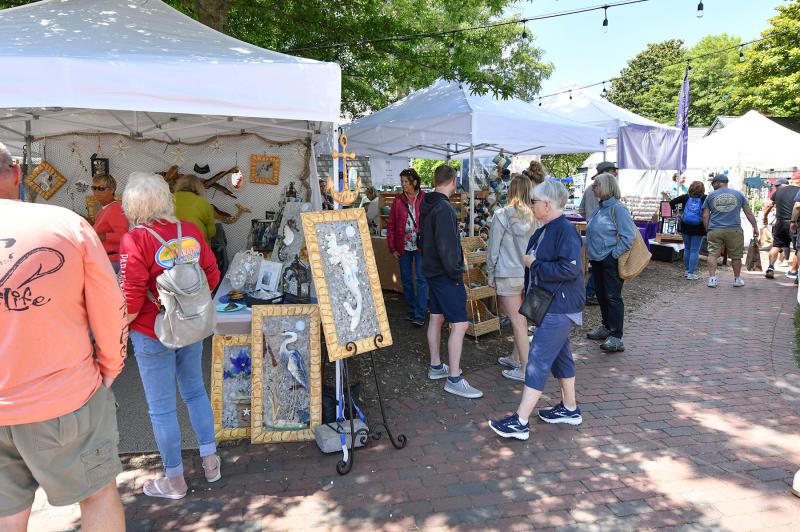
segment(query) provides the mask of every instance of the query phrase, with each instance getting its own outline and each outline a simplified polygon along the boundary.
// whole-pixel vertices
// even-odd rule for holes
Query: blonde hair
[[[538,161],[534,160],[531,161],[527,170],[528,176],[535,185],[541,184],[544,181],[546,176],[545,171],[543,165]]]
[[[621,194],[617,179],[611,173],[601,173],[595,177],[593,187],[597,188],[598,192],[597,196],[602,202],[612,197],[619,199]]]
[[[180,191],[191,192],[202,197],[204,194],[205,188],[201,179],[194,175],[188,174],[190,175],[183,175],[176,180],[174,187],[174,192],[182,192]]]
[[[523,223],[531,223],[533,220],[533,213],[530,204],[531,180],[527,177],[523,175],[517,175],[511,181],[508,191],[508,199],[507,204],[515,210],[512,216]]]
[[[164,220],[176,223],[174,198],[166,181],[159,175],[149,172],[133,172],[130,176],[122,197],[122,204],[126,217],[133,226],[153,223],[155,221]]]

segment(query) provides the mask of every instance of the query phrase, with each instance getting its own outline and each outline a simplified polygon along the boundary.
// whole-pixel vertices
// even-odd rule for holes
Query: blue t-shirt
[[[747,200],[743,193],[737,190],[724,187],[709,193],[703,205],[703,209],[709,209],[710,213],[709,230],[725,228],[737,228],[741,226],[741,208],[747,204]]]

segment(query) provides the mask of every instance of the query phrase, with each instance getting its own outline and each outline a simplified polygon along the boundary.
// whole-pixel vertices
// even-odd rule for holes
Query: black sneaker
[[[769,266],[766,271],[765,274],[765,278],[769,279],[773,279],[774,277],[774,267],[770,266]]]
[[[493,431],[500,436],[506,438],[515,438],[521,440],[529,440],[529,424],[522,425],[519,420],[518,414],[515,413],[500,420],[490,420],[489,424]]]
[[[408,321],[412,321],[413,322],[415,318],[415,316],[414,312],[409,312],[405,315],[404,319]]]
[[[412,321],[413,325],[414,325],[418,327],[423,327],[425,323],[425,319],[423,318],[419,318],[415,317]]]
[[[582,422],[582,418],[580,408],[576,406],[576,410],[569,410],[564,407],[563,403],[560,403],[554,407],[547,409],[542,409],[538,411],[539,418],[548,423],[556,424],[560,423],[564,423],[572,425],[580,425]]]

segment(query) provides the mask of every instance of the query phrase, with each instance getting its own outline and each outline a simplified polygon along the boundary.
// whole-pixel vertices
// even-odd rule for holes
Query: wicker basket
[[[467,298],[473,300],[481,299],[495,295],[495,290],[489,286],[487,277],[483,270],[480,268],[473,267],[465,271],[463,277],[467,295]],[[481,285],[470,289],[470,284],[478,284]]]
[[[476,236],[461,238],[462,247],[464,252],[465,260],[468,265],[485,263],[488,255],[487,251],[488,247],[486,241],[478,236]],[[481,248],[484,251],[474,251]]]
[[[470,301],[467,305],[467,311],[469,322],[467,334],[475,337],[492,332],[500,331],[500,320],[493,313],[489,311],[485,304],[481,301]]]

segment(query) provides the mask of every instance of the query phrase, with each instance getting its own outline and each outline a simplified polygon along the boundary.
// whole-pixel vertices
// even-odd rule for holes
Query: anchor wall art
[[[377,347],[384,347],[393,344],[364,209],[345,209],[332,211],[324,211],[301,214],[309,259],[318,299],[329,359],[333,361],[376,349],[374,339],[378,334],[384,338]]]
[[[321,376],[320,315],[316,305],[265,305],[252,307],[253,377],[253,410],[251,422],[251,441],[256,443],[314,440],[313,428],[321,423]]]
[[[252,365],[251,348],[252,340],[250,335],[213,336],[211,382],[211,399],[214,416],[215,432],[218,441],[246,438],[250,436],[252,411],[251,396],[252,387],[251,383]]]

